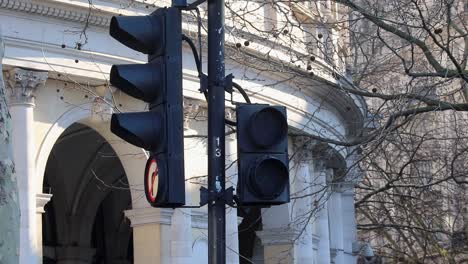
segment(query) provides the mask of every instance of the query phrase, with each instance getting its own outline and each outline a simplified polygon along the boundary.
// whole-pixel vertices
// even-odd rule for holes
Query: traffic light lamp
[[[286,108],[281,106],[272,106],[261,104],[239,104],[236,109],[237,123],[238,165],[238,175],[237,196],[239,205],[249,205],[266,206],[282,204],[289,202],[289,166],[287,133],[288,127],[286,115]]]
[[[126,46],[148,55],[148,63],[144,64],[112,65],[110,76],[111,84],[130,96],[148,102],[151,110],[147,112],[125,113],[113,114],[111,120],[111,131],[129,143],[147,150],[151,153],[145,168],[145,192],[148,202],[155,207],[178,207],[185,204],[183,140],[183,106],[182,83],[182,36],[181,13],[177,8],[161,8],[147,16],[125,16],[112,17],[110,25],[110,35]]]

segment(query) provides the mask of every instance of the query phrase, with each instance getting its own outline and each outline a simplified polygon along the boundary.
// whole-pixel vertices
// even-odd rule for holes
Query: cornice
[[[337,28],[336,24],[337,22],[335,17],[331,15],[331,11],[328,9],[323,10],[320,12],[315,8],[311,8],[307,7],[302,3],[291,3],[291,8],[293,13],[298,20],[302,23],[318,23],[327,26]]]
[[[86,23],[94,26],[107,27],[110,23],[110,13],[106,14],[100,11],[93,11],[93,9],[80,7],[81,6],[67,4],[63,1],[38,1],[16,0],[0,0],[0,8],[12,11],[28,13],[29,14],[33,14],[77,22]],[[57,3],[61,3],[61,5],[57,5]]]
[[[290,56],[281,49],[285,48],[280,44],[271,42],[267,40],[262,41],[253,39],[249,48],[244,47],[242,51],[256,60],[252,62],[245,61],[238,63],[250,64],[266,64],[264,63],[275,64],[280,68],[285,66],[289,69],[287,73],[274,70],[268,73],[269,77],[279,80],[290,80],[292,75],[299,75],[293,78],[300,81],[305,86],[295,85],[298,89],[302,89],[305,95],[312,98],[320,98],[324,102],[331,105],[346,125],[346,134],[339,132],[325,122],[305,112],[296,106],[280,100],[283,98],[274,98],[262,95],[262,93],[254,93],[256,98],[265,103],[286,105],[290,111],[302,116],[306,119],[322,127],[338,140],[343,140],[347,137],[358,135],[363,123],[362,113],[355,109],[359,108],[355,99],[344,93],[339,88],[340,82],[334,78],[334,70],[319,58],[312,65],[315,76],[311,78],[306,78],[307,74],[305,62],[299,65],[288,63]],[[127,8],[122,8],[122,1],[116,0],[94,0],[91,9],[87,0],[0,0],[0,10],[30,14],[79,23],[84,23],[101,28],[108,28],[112,15],[144,15],[154,9],[154,1],[133,0]],[[135,60],[91,51],[70,49],[61,49],[57,44],[47,43],[39,44],[10,36],[5,38],[8,45],[23,46],[35,50],[39,50],[43,53],[50,50],[65,55],[76,58],[85,58],[93,56],[93,60],[114,64],[125,62],[131,63]],[[227,58],[239,50],[234,48],[235,42],[242,42],[244,37],[226,35],[226,50]],[[191,24],[184,24],[184,30],[195,31],[197,26]],[[268,46],[274,44],[274,52],[268,52],[268,58],[263,51],[269,50]],[[97,70],[93,70],[93,77],[103,74]],[[306,56],[296,52],[300,58]],[[71,69],[81,73],[81,69]],[[315,131],[307,131],[311,135]],[[352,131],[358,131],[355,135]],[[49,66],[42,63],[44,67]],[[249,38],[246,32],[245,37]],[[27,61],[21,63],[31,63]],[[330,90],[330,86],[335,87]],[[298,122],[297,127],[301,126]],[[184,74],[184,78],[188,76]]]
[[[4,9],[12,11],[34,14],[70,21],[85,23],[89,25],[101,27],[109,27],[111,16],[118,15],[140,15],[147,14],[158,6],[170,6],[170,1],[158,0],[134,0],[124,3],[119,0],[93,0],[91,6],[89,0],[0,0],[0,9]]]
[[[294,241],[299,237],[300,233],[300,231],[291,230],[291,229],[284,227],[286,228],[279,228],[269,229],[261,231],[256,231],[256,235],[261,239],[262,243],[264,246],[269,245],[289,245],[294,244]]]
[[[293,13],[300,22],[305,23],[309,23],[320,22],[320,14],[315,9],[307,8],[304,4],[298,3],[293,3],[290,5],[293,12]]]
[[[129,210],[124,211],[125,216],[130,219],[132,227],[145,225],[152,224],[160,224],[171,225],[171,218],[173,214],[174,209],[156,208],[147,208],[137,208]]]
[[[315,249],[318,249],[318,245],[320,241],[320,236],[316,235],[317,234],[312,234],[312,238],[313,246]]]
[[[129,210],[124,211],[125,215],[131,222],[132,227],[145,225],[152,224],[156,224],[171,225],[171,222],[174,211],[173,209],[159,208],[146,207],[144,208],[137,208]],[[207,229],[208,227],[208,218],[207,213],[195,210],[191,210],[191,218],[192,228]]]
[[[341,118],[346,126],[347,134],[334,133],[335,129],[312,115],[305,117],[325,128],[335,136],[339,140],[345,140],[346,137],[353,137],[360,134],[364,125],[365,109],[363,109],[365,102],[360,96],[351,95],[341,88],[349,86],[349,82],[344,80],[345,76],[336,71],[328,64],[317,57],[312,65],[314,74],[311,78],[306,69],[305,61],[298,64],[287,62],[287,56],[279,50],[270,53],[267,58],[260,50],[265,50],[266,46],[261,43],[252,42],[248,48],[244,48],[242,51],[256,61],[249,63],[253,66],[257,64],[263,67],[267,63],[272,70],[267,71],[269,76],[278,80],[295,80],[297,88],[302,90],[304,94],[312,98],[320,98],[321,101],[331,106]],[[288,104],[279,98],[266,97],[260,93],[255,93],[255,97],[272,104],[281,104],[287,106],[289,110],[297,110],[296,112],[303,114],[295,105]],[[235,51],[226,47],[226,54],[229,55]],[[282,72],[281,70],[285,65],[289,72]],[[299,57],[305,57],[306,55],[296,51]]]
[[[195,210],[192,210],[191,214],[192,218],[192,227],[195,228],[204,229],[208,229],[208,217],[207,213]]]

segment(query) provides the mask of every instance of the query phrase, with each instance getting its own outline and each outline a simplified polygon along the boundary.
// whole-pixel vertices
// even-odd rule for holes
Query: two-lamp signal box
[[[237,192],[238,200],[238,204],[242,206],[266,206],[277,205],[289,202],[290,198],[289,177],[288,139],[287,137],[288,127],[286,113],[286,108],[282,106],[273,106],[262,104],[239,104],[236,109],[237,125],[238,177]]]
[[[130,96],[134,97],[149,103],[149,111],[143,112],[113,114],[111,120],[111,131],[129,143],[147,150],[151,153],[145,171],[145,191],[148,202],[155,207],[179,207],[185,205],[185,194],[183,126],[182,64],[182,35],[181,12],[176,8],[161,8],[147,16],[120,16],[111,18],[110,35],[126,46],[130,48],[148,55],[148,64],[113,65],[110,74],[110,80],[111,84]]]

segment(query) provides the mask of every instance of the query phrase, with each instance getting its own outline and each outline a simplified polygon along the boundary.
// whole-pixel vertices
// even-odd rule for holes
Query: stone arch
[[[97,122],[93,122],[93,115],[94,103],[85,103],[87,104],[78,105],[70,109],[61,115],[50,127],[38,149],[36,159],[36,193],[42,193],[46,165],[50,154],[55,144],[62,133],[74,123],[81,123],[86,125],[93,129],[107,141],[118,156],[126,174],[130,186],[140,186],[144,168],[147,157],[147,153],[143,149],[135,147],[119,139],[110,132],[109,123],[101,121]],[[132,207],[145,207],[146,205],[142,198],[143,188],[131,188],[132,203]]]
[[[44,177],[45,170],[49,156],[56,142],[62,133],[70,126],[74,123],[86,118],[90,117],[92,112],[92,105],[90,102],[89,104],[79,105],[71,109],[64,113],[52,124],[38,148],[36,159],[36,189],[37,193],[42,193]]]
[[[347,169],[347,164],[346,160],[338,150],[328,144],[324,143],[315,144],[312,150],[312,154],[314,159],[320,160],[321,164],[324,168],[333,169],[333,174],[326,180],[329,182],[341,182],[345,180]]]
[[[129,221],[124,215],[125,210],[131,209],[132,201],[127,179],[120,158],[113,150],[108,141],[95,130],[88,126],[78,123],[73,123],[60,135],[50,153],[44,175],[44,187],[48,187],[53,195],[52,200],[45,207],[45,220],[43,224],[45,232],[43,238],[45,247],[44,262],[49,263],[94,263],[109,262],[128,263],[133,259],[132,242],[132,232]]]

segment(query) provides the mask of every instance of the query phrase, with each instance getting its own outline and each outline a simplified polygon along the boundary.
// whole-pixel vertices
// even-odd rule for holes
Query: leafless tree
[[[317,130],[311,139],[345,148],[362,151],[360,160],[353,165],[366,173],[357,188],[358,225],[362,239],[369,240],[375,247],[379,255],[398,263],[468,263],[465,252],[468,244],[467,173],[468,142],[466,128],[468,124],[468,77],[467,62],[468,51],[467,2],[463,0],[332,0],[235,1],[226,2],[226,31],[229,37],[226,48],[228,59],[241,65],[246,64],[259,75],[246,74],[237,78],[262,80],[261,74],[274,74],[277,79],[274,83],[264,83],[263,87],[277,88],[286,81],[304,90],[317,88],[317,81],[339,83],[329,86],[345,95],[364,97],[369,105],[369,117],[366,124],[369,129],[354,137],[343,140],[327,137]],[[202,4],[200,17],[195,13],[185,13],[184,21],[194,24],[201,20],[202,41],[206,35],[206,13]],[[263,88],[246,89],[249,95],[262,94]],[[100,11],[94,6],[89,12]],[[79,47],[86,48],[85,40]],[[310,112],[311,120],[315,114]]]
[[[299,86],[314,89],[312,80],[322,73],[317,65],[321,62],[331,65],[330,74],[344,85],[334,87],[344,93],[365,97],[369,107],[369,131],[355,138],[341,141],[315,135],[310,138],[344,147],[357,147],[362,149],[361,161],[355,164],[366,174],[357,188],[356,204],[361,238],[372,242],[379,255],[398,263],[463,263],[468,261],[465,251],[468,245],[467,178],[467,157],[468,93],[467,80],[468,30],[467,26],[468,2],[459,0],[440,0],[426,1],[410,0],[362,1],[341,0],[325,1],[234,1],[227,3],[227,18],[239,21],[227,29],[240,38],[239,44],[231,48],[230,58],[234,60],[251,61],[259,72],[282,72],[285,81],[295,82]],[[281,62],[275,58],[274,50],[283,50],[290,60]],[[260,51],[263,46],[254,44],[269,42],[269,48]],[[266,10],[263,17],[258,15],[258,9]],[[278,10],[273,18],[267,10]]]

